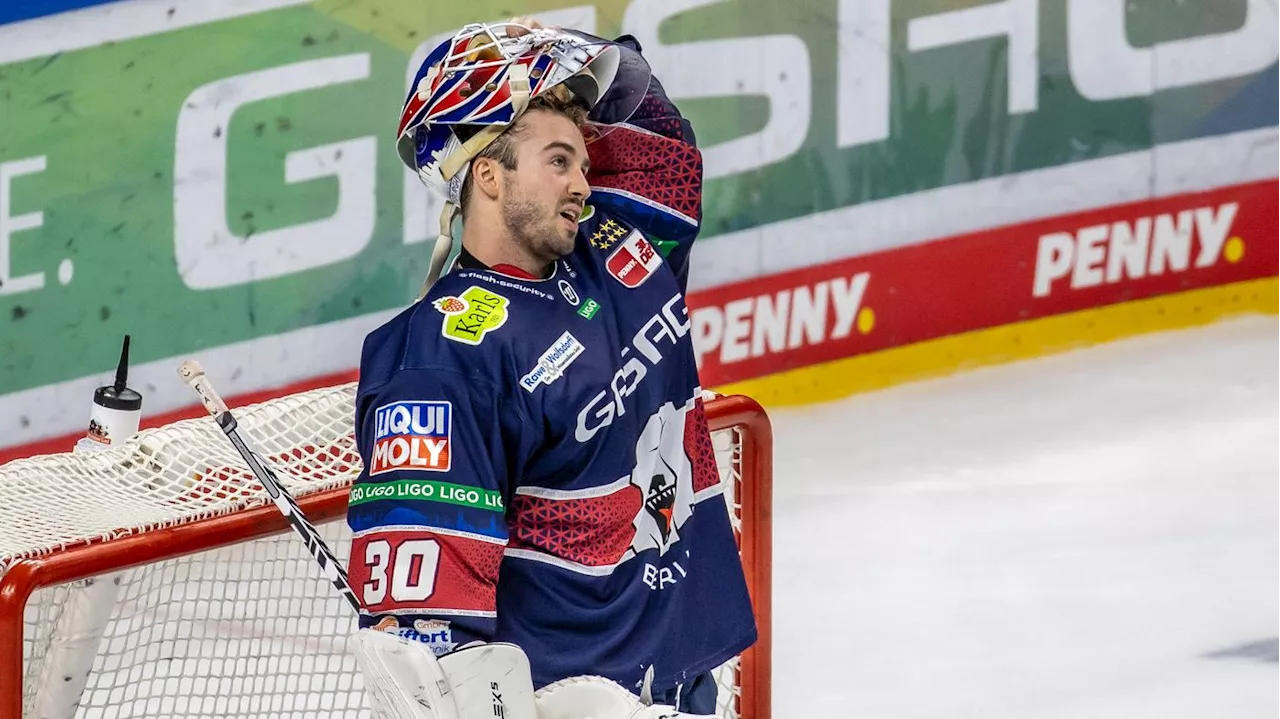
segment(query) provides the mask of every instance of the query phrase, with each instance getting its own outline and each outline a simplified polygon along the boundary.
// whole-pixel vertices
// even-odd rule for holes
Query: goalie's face
[[[574,247],[578,221],[590,191],[586,178],[589,161],[582,133],[572,120],[559,113],[532,109],[520,118],[520,128],[516,145],[517,161],[515,169],[502,169],[503,180],[499,198],[503,222],[514,240],[527,255],[544,264],[570,254]]]

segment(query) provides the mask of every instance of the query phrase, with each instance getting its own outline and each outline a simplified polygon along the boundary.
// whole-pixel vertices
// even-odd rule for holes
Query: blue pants
[[[716,713],[716,704],[718,693],[718,686],[712,673],[706,672],[660,695],[654,695],[654,702],[664,704],[675,707],[679,711],[689,713],[711,715]]]

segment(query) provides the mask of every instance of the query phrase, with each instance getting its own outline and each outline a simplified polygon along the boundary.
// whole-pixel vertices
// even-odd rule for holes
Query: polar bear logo
[[[680,529],[693,512],[692,466],[685,448],[685,422],[688,408],[677,409],[673,403],[668,402],[660,407],[648,420],[636,445],[636,462],[630,477],[631,484],[639,489],[643,498],[642,507],[633,520],[635,535],[626,556],[630,557],[651,549],[657,549],[661,555],[680,540]]]

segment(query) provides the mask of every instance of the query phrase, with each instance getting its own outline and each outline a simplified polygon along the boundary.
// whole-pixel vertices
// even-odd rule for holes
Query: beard
[[[543,206],[532,197],[520,191],[512,184],[511,191],[505,199],[501,211],[503,221],[514,240],[534,258],[548,263],[570,254],[574,249],[576,232],[568,233],[560,224],[559,206]]]

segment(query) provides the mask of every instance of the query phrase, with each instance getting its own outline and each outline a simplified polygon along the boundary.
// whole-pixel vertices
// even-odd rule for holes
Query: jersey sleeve
[[[348,565],[351,584],[362,604],[361,626],[371,626],[430,643],[439,654],[472,640],[489,640],[496,626],[496,592],[499,569],[508,539],[505,517],[525,445],[518,410],[502,406],[499,390],[471,374],[438,368],[397,371],[384,385],[361,392],[356,405],[357,445],[365,467],[351,491],[347,517],[354,535]]]
[[[591,188],[591,204],[639,229],[661,250],[683,286],[686,282],[689,252],[701,226],[703,164],[691,125],[681,114],[656,77],[651,77],[638,106],[632,111],[629,103],[611,100],[611,94],[636,92],[636,88],[613,88],[592,113],[591,120],[610,126],[607,132],[587,145],[591,166],[588,178]],[[623,55],[622,62],[635,61],[640,52],[639,44],[628,35],[615,41]]]

